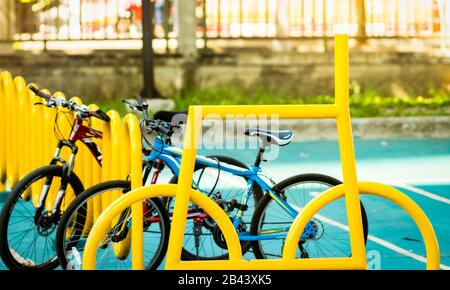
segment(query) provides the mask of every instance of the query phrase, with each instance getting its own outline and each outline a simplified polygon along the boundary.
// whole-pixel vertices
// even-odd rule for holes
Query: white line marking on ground
[[[385,247],[396,252],[414,259],[421,262],[426,263],[427,261],[426,257],[421,256],[399,247],[391,243],[381,239],[372,235],[368,235],[368,239],[373,242]],[[321,221],[346,231],[349,231],[348,226],[346,225],[326,217],[318,214],[314,216]],[[440,264],[440,268],[444,270],[450,270],[450,267],[443,264]]]
[[[448,204],[450,204],[450,199],[431,193],[416,187],[405,184],[400,183],[398,184],[393,184],[393,186],[396,186],[401,187],[408,190],[424,196],[434,200],[442,202]]]

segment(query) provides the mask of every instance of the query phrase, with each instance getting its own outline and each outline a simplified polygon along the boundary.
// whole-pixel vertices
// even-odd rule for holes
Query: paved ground
[[[429,218],[435,229],[440,246],[442,269],[449,269],[450,263],[450,216],[449,212],[450,202],[450,140],[355,140],[355,147],[359,180],[377,181],[393,185],[405,193],[421,206]],[[382,269],[423,269],[425,253],[420,233],[410,218],[394,204],[376,197],[363,196],[362,201],[368,214],[369,226],[369,240],[367,244],[368,258],[371,267],[378,267]],[[286,147],[281,148],[278,158],[263,165],[263,172],[278,181],[286,177],[297,173],[318,172],[341,178],[338,148],[337,142],[325,141],[293,143]],[[247,163],[253,162],[255,150],[236,150],[231,155]],[[227,150],[212,150],[217,154],[230,154]],[[0,269],[4,269],[4,265],[0,263]],[[3,200],[0,194],[0,207]]]

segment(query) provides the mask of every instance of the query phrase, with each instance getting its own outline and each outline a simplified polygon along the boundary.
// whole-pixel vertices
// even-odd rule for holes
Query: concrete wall
[[[186,61],[178,56],[156,56],[156,81],[158,89],[166,96],[180,95],[190,87],[215,87],[221,84],[236,84],[252,88],[262,86],[272,89],[290,91],[293,96],[303,96],[323,94],[333,94],[334,71],[332,53],[276,53],[266,49],[247,48],[243,49],[228,49],[225,53],[202,55],[195,61]],[[20,52],[12,54],[0,54],[0,70],[9,70],[15,75],[23,75],[28,82],[34,82],[53,91],[60,90],[69,95],[76,95],[88,98],[124,98],[133,96],[142,89],[141,60],[140,51],[98,51],[92,54],[78,55],[50,51],[39,54],[33,54],[29,52]],[[351,79],[357,81],[364,87],[368,88],[372,87],[388,95],[400,96],[405,94],[418,95],[426,93],[429,87],[450,89],[450,58],[428,55],[424,53],[401,53],[397,52],[367,53],[351,51]]]

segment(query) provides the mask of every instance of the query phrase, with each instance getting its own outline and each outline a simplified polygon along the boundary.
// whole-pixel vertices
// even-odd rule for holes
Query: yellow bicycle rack
[[[120,163],[121,173],[131,175],[131,188],[134,189],[142,186],[142,149],[139,119],[133,114],[129,114],[124,117],[120,134]],[[131,237],[132,255],[132,266],[133,268],[143,269],[144,265],[143,258],[143,207],[142,202],[136,202],[131,205],[132,217]]]
[[[427,269],[439,269],[440,264],[439,249],[433,227],[422,210],[404,194],[388,186],[375,183],[357,181],[356,168],[349,108],[349,56],[347,35],[336,35],[335,40],[335,105],[285,105],[263,106],[191,106],[189,110],[178,185],[155,185],[137,188],[141,181],[140,175],[141,157],[140,141],[133,144],[127,143],[131,138],[125,138],[127,146],[121,148],[131,149],[131,155],[127,152],[126,157],[130,157],[133,190],[111,204],[102,214],[92,229],[86,245],[83,257],[83,269],[96,269],[96,252],[102,237],[106,234],[112,219],[125,209],[133,205],[132,247],[133,269],[143,269],[142,241],[142,206],[140,202],[144,199],[162,196],[176,197],[174,211],[166,261],[166,269],[231,269],[243,270],[260,269],[366,269],[366,257],[360,206],[359,194],[370,194],[389,199],[404,209],[413,219],[419,228],[426,246]],[[275,114],[281,119],[307,118],[309,119],[336,118],[344,185],[331,188],[315,198],[301,210],[291,226],[284,245],[282,259],[274,260],[244,260],[237,233],[225,212],[208,197],[191,188],[198,139],[203,119],[247,115],[270,115]],[[340,197],[345,197],[352,255],[346,258],[295,259],[295,253],[298,241],[307,222],[323,207]],[[229,259],[217,261],[180,261],[189,201],[200,206],[216,221],[223,233],[229,250]]]
[[[6,123],[7,101],[6,96],[9,92],[9,91],[5,85],[5,80],[9,80],[9,77],[6,78],[7,72],[2,72],[0,75],[0,192],[6,191],[7,171],[7,151],[9,150],[7,140],[7,134],[6,136],[7,128]]]
[[[115,154],[120,151],[120,147],[119,140],[121,128],[121,119],[119,113],[113,110],[107,112],[107,115],[111,118],[109,123],[104,122],[102,130],[103,134],[102,145],[103,160],[102,171],[102,175],[101,177],[102,181],[119,180],[124,177],[120,175],[120,170],[119,161],[114,158]],[[120,197],[122,193],[112,193],[112,195],[102,194],[102,211],[106,209],[110,205],[112,201]]]
[[[2,71],[0,75],[0,193],[7,190],[6,184],[11,189],[22,178],[34,169],[48,164],[55,152],[57,141],[54,133],[56,113],[67,113],[66,109],[55,110],[33,105],[44,101],[27,88],[25,80],[20,76],[14,78],[8,71]],[[102,180],[102,171],[85,146],[80,146],[80,152],[75,163],[74,171],[81,179],[85,187],[98,183]],[[74,116],[66,114],[67,119],[63,118],[56,119],[57,124],[61,134],[67,139],[71,129],[70,122]],[[29,192],[24,193],[23,198],[32,200],[33,204],[37,205],[41,191],[37,183]],[[91,121],[94,128],[102,130],[102,124],[93,117]],[[70,99],[81,105],[81,99],[74,97]],[[56,92],[55,97],[65,98],[64,94]],[[62,152],[62,157],[68,158],[70,152]],[[94,212],[90,210],[87,214],[92,217],[92,224]],[[91,109],[97,108],[97,105],[90,105]],[[100,213],[103,209],[103,205],[101,209],[96,208]],[[52,197],[47,201],[51,203]],[[50,93],[47,89],[43,92]]]
[[[10,187],[14,186],[18,180],[19,174],[18,165],[18,158],[11,158],[11,156],[17,156],[17,138],[18,132],[16,127],[18,123],[16,121],[18,117],[13,115],[17,113],[17,102],[16,89],[15,84],[11,75],[9,72],[1,72],[1,79],[3,84],[4,96],[4,106],[5,114],[2,114],[2,122],[7,129],[8,133],[6,136],[6,131],[4,131],[5,135],[6,153],[6,171],[5,173],[7,182]]]

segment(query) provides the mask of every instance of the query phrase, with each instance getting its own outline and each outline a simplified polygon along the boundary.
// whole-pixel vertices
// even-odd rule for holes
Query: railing
[[[336,24],[345,24],[351,38],[399,38],[442,39],[446,40],[450,38],[450,0],[196,0],[197,37],[204,40],[198,46],[206,46],[207,40],[222,39],[299,39],[333,37]],[[92,40],[138,40],[142,38],[140,0],[49,0],[47,6],[38,5],[42,0],[31,6],[35,25],[30,25],[15,35],[15,41]],[[158,40],[163,41],[166,48],[176,48],[177,28],[177,11],[173,0],[154,0],[154,37]]]
[[[443,0],[440,8],[438,0],[307,0],[203,0],[203,15],[206,19],[202,33],[206,32],[207,38],[301,38],[331,36],[334,31],[334,24],[347,24],[349,28],[349,34],[353,37],[361,36],[374,37],[422,37],[439,36],[441,29],[441,12],[450,9],[450,1]]]

